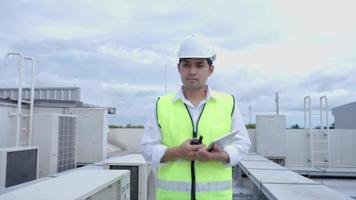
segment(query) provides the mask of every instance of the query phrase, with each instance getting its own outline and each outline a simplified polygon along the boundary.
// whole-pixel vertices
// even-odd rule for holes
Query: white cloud
[[[277,12],[284,16],[284,20],[289,22],[291,28],[296,28],[291,30],[295,32],[295,34],[303,34],[318,33],[322,35],[326,35],[331,37],[335,37],[339,38],[340,35],[349,36],[354,37],[352,36],[356,31],[356,27],[351,25],[353,23],[355,15],[354,9],[356,5],[356,2],[352,0],[342,0],[338,1],[330,0],[316,0],[312,1],[304,0],[289,2],[279,0],[273,2],[278,9]]]
[[[202,0],[174,2],[166,1],[145,2],[139,1],[104,1],[0,1],[0,38],[2,42],[0,53],[4,54],[9,51],[23,51],[38,58],[37,86],[71,86],[76,85],[82,87],[84,101],[95,104],[118,107],[119,115],[115,117],[117,122],[128,122],[143,123],[143,117],[155,100],[155,96],[163,93],[164,65],[168,65],[168,91],[176,91],[180,81],[175,68],[176,62],[176,51],[182,39],[195,32],[205,35],[216,44],[218,52],[215,72],[209,83],[216,89],[234,93],[239,96],[242,111],[246,114],[248,106],[252,106],[255,113],[274,113],[274,93],[279,90],[281,99],[281,110],[290,115],[299,115],[302,108],[304,95],[311,94],[314,100],[325,94],[329,96],[331,106],[343,104],[356,99],[356,83],[353,77],[356,67],[356,28],[353,24],[356,17],[354,10],[356,2],[352,0],[326,1],[317,0],[313,1],[302,0],[298,1],[273,0],[207,2]],[[0,86],[16,86],[16,71],[0,68]]]
[[[98,47],[98,51],[104,54],[111,55],[109,56],[114,56],[120,59],[129,60],[134,63],[142,64],[146,64],[147,65],[156,63],[160,58],[160,57],[156,52],[149,50],[139,48],[129,49],[125,49],[117,46],[109,45],[111,46],[106,45]]]
[[[271,75],[276,74],[278,75],[283,74],[302,74],[309,73],[323,66],[327,63],[328,53],[324,51],[324,49],[318,46],[308,43],[304,43],[301,41],[289,41],[284,43],[280,43],[256,45],[247,49],[235,51],[220,49],[220,57],[216,64],[227,67],[223,69],[234,70],[241,68],[246,68],[263,74],[267,74]]]

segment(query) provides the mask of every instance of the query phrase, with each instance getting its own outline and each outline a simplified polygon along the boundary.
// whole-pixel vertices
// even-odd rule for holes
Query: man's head
[[[183,41],[178,52],[179,63],[177,65],[183,84],[186,89],[200,89],[205,86],[207,80],[209,76],[213,73],[214,69],[213,61],[215,60],[216,56],[211,46],[206,39],[201,36],[195,34]]]
[[[203,58],[185,58],[181,59],[177,66],[181,77],[181,79],[185,89],[192,90],[196,90],[200,89],[205,86],[206,83],[209,76],[213,73],[214,69],[214,68],[213,64],[209,65],[208,60],[209,59]]]

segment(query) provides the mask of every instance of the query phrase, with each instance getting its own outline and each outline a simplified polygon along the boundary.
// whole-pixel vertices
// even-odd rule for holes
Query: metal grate
[[[58,149],[58,153],[57,172],[62,172],[70,169],[74,169],[75,167],[75,154],[76,134],[77,126],[76,117],[66,116],[60,116],[59,119]]]
[[[37,169],[37,149],[29,149],[31,150],[16,151],[7,153],[6,174],[6,182],[5,187],[8,187],[27,182],[36,179]]]
[[[138,200],[139,194],[139,168],[138,166],[134,166],[116,165],[110,165],[110,170],[130,170],[130,200]]]
[[[88,200],[121,200],[121,182],[120,180],[106,187],[98,192],[87,198],[85,199]]]

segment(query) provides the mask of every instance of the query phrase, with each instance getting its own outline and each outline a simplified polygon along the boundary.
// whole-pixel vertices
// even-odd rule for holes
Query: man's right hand
[[[191,145],[191,143],[192,139],[188,139],[180,145],[176,147],[171,147],[167,149],[161,160],[161,162],[173,161],[175,160],[182,159],[192,161],[192,160],[196,160],[197,152],[200,148],[204,148],[206,146],[202,144],[198,145]]]
[[[180,155],[182,159],[189,160],[191,161],[196,159],[197,153],[198,150],[205,147],[205,145],[201,144],[192,145],[191,143],[192,139],[188,139],[190,140],[187,140],[179,146],[178,147],[179,155]]]

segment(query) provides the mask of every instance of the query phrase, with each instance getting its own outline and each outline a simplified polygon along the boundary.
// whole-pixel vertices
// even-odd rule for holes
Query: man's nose
[[[189,74],[194,75],[198,72],[197,71],[195,68],[190,68],[189,73]]]

